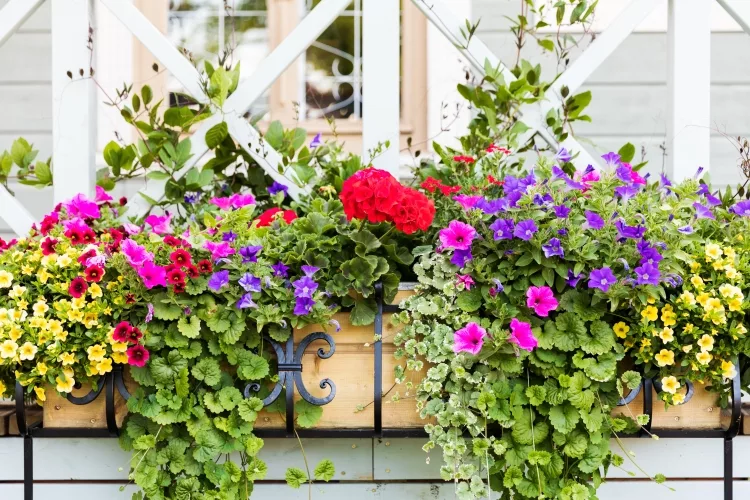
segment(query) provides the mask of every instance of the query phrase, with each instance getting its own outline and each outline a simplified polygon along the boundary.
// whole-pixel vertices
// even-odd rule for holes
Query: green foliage
[[[51,186],[53,181],[51,160],[43,161],[36,161],[39,152],[25,139],[21,137],[12,142],[10,150],[0,152],[0,184],[9,190],[9,182],[15,169],[15,176],[20,184],[28,185],[40,188]]]

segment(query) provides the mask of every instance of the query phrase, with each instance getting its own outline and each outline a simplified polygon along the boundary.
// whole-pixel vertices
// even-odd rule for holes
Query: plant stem
[[[313,479],[310,474],[309,464],[299,435],[296,429],[294,431],[298,441],[300,447],[308,478],[309,494],[309,500],[312,500],[312,491]]]

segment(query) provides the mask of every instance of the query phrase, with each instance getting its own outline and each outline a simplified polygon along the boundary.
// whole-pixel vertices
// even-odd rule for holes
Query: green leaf
[[[247,422],[252,423],[256,421],[258,414],[263,408],[263,402],[259,398],[251,397],[240,402],[237,407],[238,411],[240,417]]]
[[[618,152],[620,156],[620,160],[625,163],[631,163],[635,155],[636,150],[634,145],[629,142],[622,146]]]
[[[207,131],[205,136],[206,144],[210,149],[215,149],[225,140],[228,135],[228,126],[226,122],[220,122],[212,127]]]
[[[298,468],[291,467],[287,469],[285,476],[286,483],[291,487],[295,489],[299,489],[302,485],[307,483],[308,479],[304,471]]]
[[[335,469],[334,465],[332,461],[328,459],[325,459],[318,463],[314,470],[314,476],[315,480],[319,481],[323,481],[327,482],[334,478],[335,473]]]
[[[350,239],[356,243],[357,243],[356,250],[357,255],[363,257],[367,254],[375,250],[381,246],[380,240],[371,232],[365,229],[363,229],[350,235]]]
[[[354,306],[350,314],[350,323],[354,326],[363,326],[372,324],[374,321],[376,313],[374,300],[366,299],[362,299],[355,302]]]
[[[264,444],[264,440],[252,434],[245,442],[245,450],[248,455],[252,456],[257,455],[262,448]]]
[[[153,301],[154,311],[154,317],[161,320],[170,321],[176,320],[183,315],[183,310],[180,306],[173,304],[165,303],[160,300],[159,296]]]
[[[214,413],[222,413],[224,410],[224,408],[220,401],[219,401],[216,393],[208,392],[204,394],[203,401],[205,407]]]
[[[225,410],[230,411],[234,409],[244,399],[241,393],[236,387],[223,387],[218,393],[218,400]]]
[[[284,136],[284,132],[283,127],[280,121],[273,121],[270,125],[264,137],[265,139],[271,147],[278,150],[282,148]]]
[[[581,431],[576,430],[569,435],[565,441],[565,445],[563,449],[564,454],[574,458],[579,458],[583,456],[587,449],[588,441],[585,434]]]
[[[177,324],[177,330],[181,333],[186,337],[190,339],[196,339],[200,334],[201,324],[201,320],[197,316],[193,315],[189,319],[185,316],[182,316],[179,320]]]
[[[572,432],[580,419],[579,411],[569,403],[565,403],[564,405],[554,406],[550,409],[549,416],[550,422],[556,431],[566,434]]]
[[[243,380],[260,380],[267,376],[269,372],[269,366],[267,361],[260,356],[248,351],[243,351],[238,357],[238,364],[237,375]]]
[[[219,362],[213,358],[203,358],[197,363],[193,367],[191,371],[193,377],[200,381],[204,381],[208,386],[212,387],[218,384],[221,378],[221,372]]]
[[[540,46],[544,49],[550,52],[554,52],[554,44],[552,40],[546,39],[538,39],[537,41]]]
[[[599,355],[610,351],[615,345],[616,341],[614,332],[610,326],[604,321],[594,321],[589,328],[589,334],[582,337],[581,349],[588,354]]]
[[[642,379],[640,374],[635,371],[630,370],[623,373],[621,377],[624,384],[631,390],[635,390],[641,385]]]
[[[456,303],[460,309],[466,312],[475,312],[480,308],[483,302],[480,287],[476,287],[471,290],[459,293]]]
[[[152,90],[149,85],[144,85],[141,90],[141,94],[143,102],[145,105],[149,105],[153,98],[153,94]]]
[[[301,399],[295,403],[294,407],[297,417],[297,424],[303,428],[311,428],[319,421],[323,413],[322,407],[310,403]]]

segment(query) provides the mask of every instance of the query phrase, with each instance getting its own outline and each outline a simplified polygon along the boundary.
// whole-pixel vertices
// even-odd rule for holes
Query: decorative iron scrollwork
[[[321,398],[315,397],[307,390],[302,379],[302,358],[306,350],[313,341],[320,340],[325,341],[329,347],[327,351],[322,347],[317,350],[317,356],[321,359],[329,359],[335,352],[335,342],[331,336],[322,332],[316,332],[305,337],[299,344],[295,351],[293,336],[290,335],[283,349],[281,344],[266,336],[263,337],[272,347],[277,357],[279,379],[270,394],[263,399],[263,405],[267,406],[273,403],[279,396],[285,387],[287,391],[287,400],[291,401],[291,395],[296,387],[297,391],[304,400],[314,405],[320,406],[328,404],[335,398],[336,392],[335,382],[328,378],[321,380],[319,385],[321,389],[329,387],[329,394]],[[245,397],[248,398],[259,392],[261,388],[257,382],[246,385],[244,392]]]

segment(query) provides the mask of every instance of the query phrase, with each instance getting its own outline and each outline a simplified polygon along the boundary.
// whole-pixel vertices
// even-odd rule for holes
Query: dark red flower
[[[40,231],[42,235],[47,235],[54,227],[58,223],[59,217],[57,212],[52,212],[44,217],[40,225]]]
[[[91,230],[85,230],[83,234],[83,243],[88,244],[92,244],[96,242],[96,234]]]
[[[276,214],[282,212],[282,209],[275,207],[265,211],[256,219],[258,223],[257,226],[262,227],[270,226],[275,219]],[[292,210],[284,210],[282,216],[286,223],[289,224],[297,218],[297,214]]]
[[[132,366],[140,367],[141,368],[145,366],[150,356],[149,352],[141,345],[135,345],[127,349],[126,353],[128,357],[128,364]]]
[[[209,260],[206,259],[202,260],[197,263],[197,267],[201,274],[204,274],[211,273],[213,269],[212,263]]]
[[[43,255],[50,255],[55,253],[55,246],[58,242],[58,239],[49,238],[45,238],[41,243],[40,247],[41,247]]]
[[[175,283],[172,288],[173,292],[177,294],[186,292],[186,286],[184,282],[180,282],[182,283]]]
[[[121,243],[124,238],[124,233],[121,231],[113,228],[109,230],[109,234],[111,235],[112,239],[111,246],[117,248],[119,248],[120,243]]]
[[[136,301],[135,295],[131,293],[129,293],[125,295],[126,304],[134,304]]]
[[[173,263],[167,264],[169,265],[164,266],[165,273],[167,273],[167,274],[175,270],[180,269],[178,268],[180,267]]]
[[[128,201],[126,197],[125,198],[124,196],[119,199],[119,204],[122,206],[126,205]]]
[[[425,179],[426,180],[421,183],[421,187],[431,193],[435,192],[437,188],[443,185],[441,181],[430,176]]]
[[[345,214],[349,220],[356,218],[375,223],[382,222],[389,220],[403,187],[391,174],[383,170],[372,168],[367,168],[356,173],[344,181],[340,198],[343,204]]]
[[[414,189],[408,188],[403,189],[393,214],[393,221],[397,229],[407,234],[411,234],[419,230],[425,231],[430,227],[435,215],[435,210],[434,203],[422,193]]]
[[[81,245],[84,241],[84,236],[82,232],[76,229],[67,229],[64,234],[70,241],[72,245]]]
[[[170,260],[175,264],[181,267],[185,267],[191,264],[191,257],[190,253],[183,249],[177,249],[170,254]]]
[[[79,298],[85,294],[88,288],[88,284],[86,282],[83,278],[79,276],[72,280],[68,291],[71,296],[75,298]]]
[[[167,282],[171,284],[184,284],[186,275],[181,269],[177,268],[167,272]]]
[[[168,246],[176,247],[180,246],[180,239],[175,237],[171,235],[166,235],[163,240],[165,244],[170,245]]]
[[[104,268],[97,266],[90,266],[85,269],[84,274],[85,272],[86,281],[91,282],[100,282],[104,274]]]
[[[459,186],[454,186],[442,185],[438,187],[438,188],[443,195],[448,196],[451,194],[459,192],[462,188]]]
[[[142,332],[136,327],[132,327],[128,330],[127,337],[127,342],[131,344],[137,344],[138,342],[143,336]]]
[[[113,339],[118,342],[127,342],[129,338],[130,334],[131,326],[127,321],[123,321],[115,326],[112,336]]]
[[[453,160],[460,163],[470,164],[474,164],[475,160],[472,156],[458,155],[453,157]]]
[[[501,186],[505,183],[501,180],[496,179],[494,176],[490,175],[488,175],[487,179],[490,184]]]
[[[511,151],[503,147],[498,146],[494,144],[492,144],[486,148],[486,152],[489,153],[501,152],[507,155],[511,153]]]
[[[198,278],[200,275],[199,269],[195,266],[191,264],[185,267],[185,271],[190,278]]]
[[[96,250],[92,249],[90,249],[82,254],[82,255],[78,257],[77,262],[81,264],[81,265],[85,265],[85,264],[88,259],[93,257],[97,255],[97,254]]]

